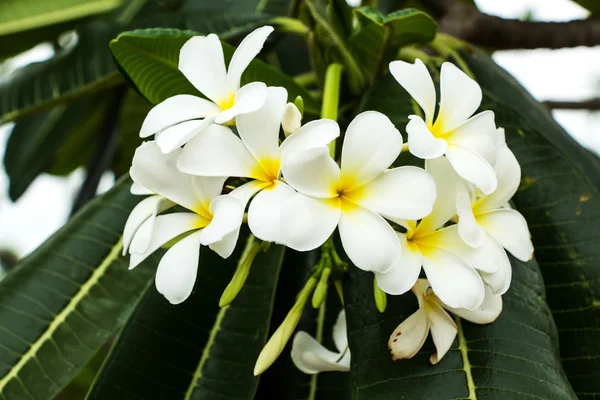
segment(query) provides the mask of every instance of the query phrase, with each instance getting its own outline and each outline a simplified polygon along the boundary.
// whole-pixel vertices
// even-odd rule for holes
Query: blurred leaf
[[[184,93],[200,96],[200,94],[177,68],[180,47],[195,33],[171,29],[147,29],[123,33],[115,40],[111,41],[111,48],[116,59],[123,70],[136,87],[151,103],[156,104],[171,96]],[[255,59],[246,70],[242,77],[242,83],[257,81],[261,81],[271,86],[282,86],[287,89],[289,99],[293,99],[299,95],[304,98],[305,108],[309,113],[318,115],[318,104],[308,92],[291,78],[276,69],[259,60]],[[226,63],[234,53],[234,48],[223,42]]]
[[[76,24],[80,22],[80,20],[75,20],[67,22],[30,30],[25,32],[21,32],[0,36],[0,59],[10,57],[26,51],[43,42],[55,42],[62,33],[74,29]]]
[[[122,247],[121,233],[129,212],[139,199],[129,193],[130,180],[124,178],[113,189],[93,201],[41,247],[18,264],[0,284],[0,324],[2,331],[0,338],[0,393],[4,399],[50,399],[68,383],[127,318],[154,273],[159,254],[152,256],[134,271],[128,271],[126,260],[120,256]]]
[[[260,253],[254,262],[246,284],[236,299],[229,306],[219,309],[219,298],[232,276],[245,242],[242,237],[233,256],[225,260],[207,248],[202,247],[197,280],[193,294],[182,305],[172,306],[152,287],[148,289],[135,312],[123,329],[87,399],[117,398],[129,394],[144,398],[184,399],[205,399],[218,397],[244,399],[253,399],[259,378],[253,376],[254,362],[266,341],[278,278],[283,259],[284,250],[283,246],[272,246],[267,253]]]
[[[389,305],[383,315],[377,311],[372,292],[372,275],[351,267],[350,276],[345,285],[345,294],[350,348],[352,359],[351,372],[353,387],[353,399],[394,399],[400,393],[406,399],[503,399],[534,398],[560,400],[576,398],[560,365],[556,327],[544,298],[544,285],[536,262],[523,263],[511,258],[513,269],[513,279],[510,290],[503,297],[503,312],[493,324],[479,325],[455,317],[458,328],[458,333],[453,345],[441,361],[435,365],[429,364],[429,357],[434,351],[432,340],[428,339],[422,349],[411,359],[392,361],[387,345],[390,336],[396,327],[418,308],[416,299],[411,293],[401,296],[388,296]]]
[[[30,0],[3,0],[0,4],[0,35],[4,35],[76,19],[104,12],[117,7],[121,4],[123,0],[54,0],[50,1]]]
[[[600,13],[600,3],[596,0],[573,0],[581,6],[589,10],[592,15],[596,15],[596,14]]]

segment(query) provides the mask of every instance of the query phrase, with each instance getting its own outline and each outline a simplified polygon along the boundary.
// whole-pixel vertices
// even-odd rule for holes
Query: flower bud
[[[374,297],[377,309],[381,314],[385,311],[387,304],[387,298],[386,293],[379,288],[377,284],[376,279],[373,280],[374,284]]]
[[[261,249],[262,245],[261,241],[256,240],[254,236],[250,235],[243,253],[241,257],[236,270],[232,279],[223,292],[219,302],[219,306],[223,307],[231,303],[237,296],[241,290],[249,273],[252,264],[256,256]]]
[[[326,299],[328,287],[328,280],[331,273],[331,268],[325,268],[322,273],[321,277],[313,294],[312,300],[312,304],[313,308],[319,308],[325,299]]]
[[[302,116],[300,111],[294,103],[287,103],[284,109],[282,119],[282,126],[284,133],[286,137],[288,136],[300,128]]]

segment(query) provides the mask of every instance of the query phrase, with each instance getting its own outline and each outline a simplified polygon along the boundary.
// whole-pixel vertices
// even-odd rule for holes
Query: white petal
[[[176,204],[160,196],[155,195],[147,198],[138,203],[131,212],[128,218],[123,231],[123,246],[122,255],[126,254],[134,235],[138,229],[146,220],[151,219],[149,231],[152,232],[154,220],[157,214]],[[146,241],[146,244],[140,243],[140,249],[143,251],[148,244]],[[150,236],[146,237],[149,241]]]
[[[309,122],[301,127],[291,135],[284,140],[279,148],[279,156],[283,165],[289,156],[295,152],[299,152],[318,147],[322,147],[327,145],[333,140],[340,136],[340,131],[339,126],[335,121],[327,119],[321,119]]]
[[[401,86],[411,95],[424,111],[427,120],[430,124],[434,117],[436,98],[436,93],[433,81],[426,67],[420,59],[416,59],[414,65],[403,61],[394,61],[390,63],[389,68],[391,73]]]
[[[131,194],[136,195],[151,195],[156,194],[139,183],[135,182],[133,182],[130,189]]]
[[[270,26],[264,26],[259,28],[258,28],[246,36],[235,51],[228,67],[227,78],[229,89],[235,92],[240,86],[240,79],[243,73],[250,63],[258,54],[262,48],[267,38],[274,29]]]
[[[204,95],[217,104],[229,96],[230,91],[227,85],[227,78],[222,47],[218,37],[214,33],[205,37],[201,36],[195,36],[191,38],[182,46],[179,56],[179,69],[190,82],[194,86]]]
[[[185,144],[213,122],[213,118],[209,117],[202,120],[194,120],[183,122],[168,128],[161,132],[156,137],[156,142],[163,153],[169,153]]]
[[[349,359],[337,362],[340,358],[342,354],[333,352],[327,349],[304,331],[301,331],[296,334],[292,343],[291,357],[295,366],[303,372],[307,374],[315,374],[319,372],[330,371],[349,371]]]
[[[340,169],[334,160],[330,157],[328,147],[316,147],[316,148],[294,153],[288,156],[282,167],[283,176],[288,184],[301,193],[315,197],[322,198],[331,198],[337,196],[340,179]]]
[[[450,145],[445,153],[457,174],[467,181],[474,184],[486,194],[492,193],[497,188],[497,177],[491,165],[480,155],[460,146],[454,145]]]
[[[399,219],[418,220],[430,214],[436,197],[436,191],[435,182],[429,173],[418,167],[406,166],[388,170],[358,189],[344,193],[345,197],[387,218],[395,221]]]
[[[423,246],[420,241],[418,244],[423,256],[423,265],[426,275],[435,294],[446,304],[455,308],[460,308],[473,309],[477,307],[482,303],[484,295],[484,289],[482,281],[477,272],[466,263],[456,256],[440,249]]]
[[[242,185],[230,192],[229,196],[236,198],[240,201],[244,209],[252,197],[261,190],[271,185],[271,182],[264,182],[256,180],[253,180]]]
[[[457,175],[446,157],[441,157],[434,159],[426,160],[425,166],[427,171],[431,174],[436,184],[436,199],[431,213],[419,223],[417,230],[424,233],[432,232],[443,225],[456,214],[456,205],[455,200],[459,192],[467,191],[467,186],[464,180]]]
[[[133,269],[159,248],[174,238],[184,233],[197,228],[197,224],[199,217],[193,213],[174,213],[158,216],[153,222],[148,220],[140,226],[133,239],[130,245],[130,251],[131,255],[129,269]]]
[[[443,358],[453,343],[457,333],[457,327],[453,319],[448,314],[437,302],[433,302],[428,309],[428,315],[431,325],[430,329],[433,341],[437,350],[430,358],[430,362],[435,365]]]
[[[502,310],[502,295],[494,294],[490,287],[486,285],[485,290],[485,297],[483,302],[479,307],[474,310],[456,309],[446,306],[445,307],[454,314],[468,321],[479,324],[486,324],[494,322],[500,314]]]
[[[490,236],[490,239],[495,245],[499,254],[497,258],[498,269],[493,273],[489,273],[484,271],[479,271],[482,278],[495,294],[501,295],[507,292],[510,286],[512,275],[512,266],[504,248],[493,239]]]
[[[222,240],[227,235],[239,229],[242,223],[243,215],[244,210],[240,201],[237,199],[227,195],[222,195],[217,197],[211,202],[210,207],[213,217],[211,221],[202,231],[200,235],[200,243],[206,246]]]
[[[481,103],[482,97],[482,92],[477,82],[472,79],[452,63],[446,62],[441,66],[440,87],[441,96],[440,105],[440,111],[435,124],[441,132],[447,132],[454,129],[473,115]]]
[[[496,156],[497,148],[496,144],[497,138],[497,134],[493,111],[484,111],[467,120],[445,136],[448,143],[458,145],[468,149],[482,156],[490,165],[494,165]]]
[[[502,209],[479,214],[476,217],[479,224],[496,240],[515,257],[522,261],[529,261],[533,256],[534,249],[531,240],[531,236],[525,218],[518,212],[514,210]]]
[[[158,266],[155,279],[156,289],[172,304],[179,304],[186,300],[192,292],[196,279],[199,258],[200,248],[199,238],[202,231],[191,234],[178,242],[165,253]]]
[[[228,177],[208,177],[192,176],[192,186],[198,202],[208,211],[213,200],[222,193],[224,184],[227,178]]]
[[[218,125],[211,125],[202,131],[202,134],[198,135],[188,143],[182,151],[177,163],[177,167],[183,172],[201,176],[219,176],[252,177],[256,170],[257,162],[241,141],[229,128]]]
[[[281,210],[281,217],[283,232],[283,241],[286,246],[299,251],[307,251],[312,250],[322,245],[331,235],[339,222],[341,210],[340,200],[336,199],[318,199],[298,193],[288,199]]]
[[[346,131],[343,143],[341,159],[341,171],[343,179],[349,180],[344,189],[351,190],[371,180],[381,173],[393,163],[399,155],[402,147],[402,137],[388,117],[381,113],[373,111],[366,111],[356,116],[349,125]]]
[[[220,241],[215,242],[209,245],[209,247],[223,258],[228,258],[232,254],[235,249],[238,239],[240,231],[240,227],[232,232],[223,237]]]
[[[161,102],[150,110],[143,123],[140,132],[140,137],[145,138],[161,131],[167,128],[185,121],[202,118],[219,113],[221,109],[215,104],[205,99],[191,95],[176,95]]]
[[[504,128],[500,127],[496,129],[496,145],[499,147],[503,145],[506,145],[505,132]]]
[[[481,246],[483,243],[485,232],[478,224],[473,213],[470,195],[466,192],[460,192],[456,198],[456,210],[459,218],[458,225],[458,233],[465,243],[474,248]]]
[[[347,330],[346,317],[344,309],[342,309],[339,314],[333,327],[332,335],[334,343],[339,352],[343,352],[348,350],[348,341]]]
[[[294,103],[287,103],[284,109],[281,122],[282,128],[286,137],[295,132],[301,127],[301,123],[302,115],[299,110]]]
[[[279,145],[279,133],[283,112],[287,99],[287,92],[285,88],[279,87],[267,87],[267,93],[266,100],[261,108],[256,111],[238,116],[236,120],[236,124],[240,136],[245,145],[257,160],[265,159],[272,160],[276,158]]]
[[[166,155],[161,152],[155,142],[146,142],[136,149],[130,170],[130,175],[134,181],[155,193],[161,195],[166,198],[191,210],[197,205],[197,200],[191,182],[191,176],[182,173],[176,166],[176,161],[180,154],[181,150],[176,150],[171,153]]]
[[[218,114],[215,119],[216,123],[221,124],[229,121],[235,118],[236,116],[248,113],[253,112],[261,108],[265,102],[267,93],[267,86],[261,82],[253,82],[244,86],[238,90],[235,96],[235,101],[234,105]]]
[[[388,346],[391,351],[393,360],[408,359],[413,357],[422,347],[428,335],[430,327],[430,321],[423,309],[420,308],[400,324],[393,332],[389,339]]]
[[[361,206],[348,204],[343,204],[339,225],[340,238],[345,251],[352,262],[359,268],[367,271],[386,272],[390,270],[399,259],[401,252],[400,240],[391,226],[379,215]]]
[[[476,212],[481,212],[496,209],[505,205],[514,195],[519,187],[521,176],[521,169],[519,164],[513,153],[505,144],[498,148],[496,159],[495,170],[498,181],[497,189],[492,193],[486,196],[476,203]]]
[[[421,270],[422,260],[422,255],[417,247],[411,243],[407,242],[405,234],[398,234],[402,248],[400,258],[388,272],[382,273],[375,273],[377,284],[381,290],[389,294],[396,295],[400,295],[408,291],[413,287],[419,276]]]
[[[278,180],[271,185],[259,192],[251,202],[248,211],[248,224],[251,231],[257,238],[266,241],[278,243],[283,243],[282,230],[281,208],[296,191]]]
[[[435,137],[431,132],[424,121],[419,116],[410,116],[406,129],[408,136],[408,147],[410,152],[417,157],[424,159],[433,159],[442,156],[447,151],[448,145],[445,139]]]

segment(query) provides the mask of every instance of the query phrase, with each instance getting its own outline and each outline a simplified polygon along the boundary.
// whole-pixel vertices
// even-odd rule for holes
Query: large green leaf
[[[535,248],[535,253],[544,277],[548,302],[558,328],[563,366],[575,391],[580,398],[597,398],[600,394],[600,342],[597,335],[600,330],[600,193],[600,164],[597,158],[574,142],[542,106],[536,102],[515,80],[493,63],[487,55],[477,51],[471,56],[465,55],[480,84],[484,89],[484,106],[496,111],[498,124],[507,127],[507,141],[520,162],[522,170],[522,186],[513,201],[528,221]]]
[[[50,399],[64,387],[127,318],[143,290],[148,286],[149,278],[153,275],[158,255],[152,257],[133,272],[128,271],[126,260],[120,256],[122,247],[121,232],[130,210],[139,199],[129,193],[130,180],[121,180],[113,189],[92,202],[40,248],[21,262],[0,284],[0,377],[0,395],[5,399]]]
[[[107,11],[117,7],[124,1],[122,0],[56,0],[50,1],[28,0],[3,0],[0,4],[0,35],[4,35],[67,21]]]
[[[230,280],[244,245],[246,239],[242,236],[233,255],[225,261],[207,248],[202,248],[197,281],[194,292],[182,305],[171,306],[153,287],[149,288],[136,310],[120,334],[88,398],[93,399],[116,398],[130,394],[143,398],[188,399],[205,399],[217,397],[245,399],[253,399],[259,379],[252,372],[257,356],[266,342],[280,269],[282,265],[284,250],[283,246],[272,246],[267,253],[260,253],[254,262],[246,284],[238,296],[229,306],[219,309],[219,298]]]
[[[491,325],[478,325],[454,317],[458,327],[458,333],[454,343],[441,362],[433,366],[427,361],[434,350],[431,338],[413,358],[393,362],[386,344],[395,327],[418,308],[415,297],[410,293],[403,296],[388,296],[387,310],[382,315],[377,311],[373,298],[372,274],[363,272],[352,266],[345,288],[350,348],[352,357],[351,373],[354,399],[396,399],[399,394],[409,399],[527,399],[531,398],[560,400],[576,398],[561,367],[557,345],[556,327],[544,298],[544,285],[536,262],[523,263],[511,258],[513,277],[511,287],[503,299],[503,311],[499,318]]]
[[[171,96],[186,93],[200,96],[200,94],[177,68],[180,48],[195,33],[188,31],[182,31],[174,29],[148,29],[122,33],[116,40],[111,41],[111,49],[120,66],[140,92],[151,102],[156,104]],[[308,92],[291,78],[282,73],[275,68],[255,59],[246,70],[242,77],[242,83],[256,81],[261,81],[272,86],[282,86],[287,89],[289,98],[293,100],[296,96],[300,95],[304,98],[305,110],[312,114],[318,114],[318,104]],[[232,47],[223,42],[223,48],[226,60],[230,59],[234,51]]]

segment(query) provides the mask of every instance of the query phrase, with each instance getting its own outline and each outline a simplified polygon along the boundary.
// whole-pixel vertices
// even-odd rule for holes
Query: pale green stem
[[[278,30],[282,32],[286,32],[298,35],[299,36],[306,37],[311,30],[299,20],[294,18],[284,17],[276,17],[268,21],[277,26]]]
[[[341,78],[343,68],[341,64],[333,63],[328,66],[326,73],[325,79],[321,112],[321,118],[337,121],[338,113]],[[336,142],[335,140],[329,143],[330,156],[335,157],[335,148]]]
[[[304,87],[305,87],[317,84],[317,79],[316,74],[312,71],[308,72],[294,76],[294,81],[300,85]]]

